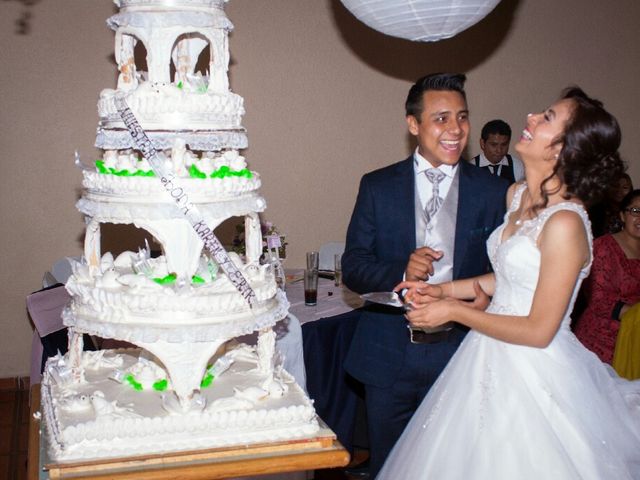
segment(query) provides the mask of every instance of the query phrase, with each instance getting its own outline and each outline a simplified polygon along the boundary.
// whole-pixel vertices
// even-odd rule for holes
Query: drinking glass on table
[[[335,254],[334,257],[334,285],[336,286],[340,286],[341,284],[342,270],[341,264],[341,260],[342,254]]]
[[[315,251],[306,252],[307,270],[313,270],[317,271],[319,268],[319,252]]]
[[[305,301],[305,305],[309,306],[313,306],[317,304],[318,273],[318,269],[308,269],[304,271],[304,283]]]

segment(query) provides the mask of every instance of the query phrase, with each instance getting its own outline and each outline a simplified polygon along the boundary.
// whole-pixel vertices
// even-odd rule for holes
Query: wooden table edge
[[[66,469],[64,464],[53,465],[49,472],[49,478],[83,480],[94,479],[141,480],[163,480],[179,478],[183,480],[212,480],[237,476],[258,475],[340,467],[347,465],[350,459],[349,452],[336,440],[334,435],[330,438],[319,438],[315,447],[303,448],[284,454],[281,448],[273,452],[264,452],[264,445],[259,446],[260,456],[252,458],[251,448],[238,449],[237,456],[228,455],[206,458],[204,454],[196,452],[191,453],[196,460],[185,459],[180,462],[180,454],[170,454],[171,463],[159,462],[156,455],[152,463],[146,464],[138,458],[130,462],[123,458],[121,463],[111,460],[104,464],[96,463],[84,469],[72,464]],[[40,480],[40,419],[36,417],[40,410],[40,384],[35,384],[31,390],[31,400],[29,430],[27,480]],[[310,442],[301,441],[300,445]]]

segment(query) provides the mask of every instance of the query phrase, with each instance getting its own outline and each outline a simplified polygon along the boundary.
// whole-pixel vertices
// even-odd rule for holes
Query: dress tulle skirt
[[[400,480],[441,480],[456,479],[467,480],[616,479],[640,479],[640,383],[621,380],[593,354],[584,348],[568,329],[562,328],[548,348],[543,349],[507,344],[474,332],[469,334],[412,419],[377,478]]]

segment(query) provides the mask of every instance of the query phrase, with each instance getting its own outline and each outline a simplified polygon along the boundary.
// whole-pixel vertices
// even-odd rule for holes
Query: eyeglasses
[[[635,217],[640,217],[640,208],[636,207],[629,207],[631,208],[626,208],[625,211],[629,213],[631,215]]]

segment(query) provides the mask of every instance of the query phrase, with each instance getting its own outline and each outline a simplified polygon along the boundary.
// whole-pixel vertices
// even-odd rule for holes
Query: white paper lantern
[[[451,37],[475,24],[483,18],[498,4],[500,0],[341,0],[347,9],[362,22],[374,29],[388,35],[408,39],[414,41],[435,41]]]

